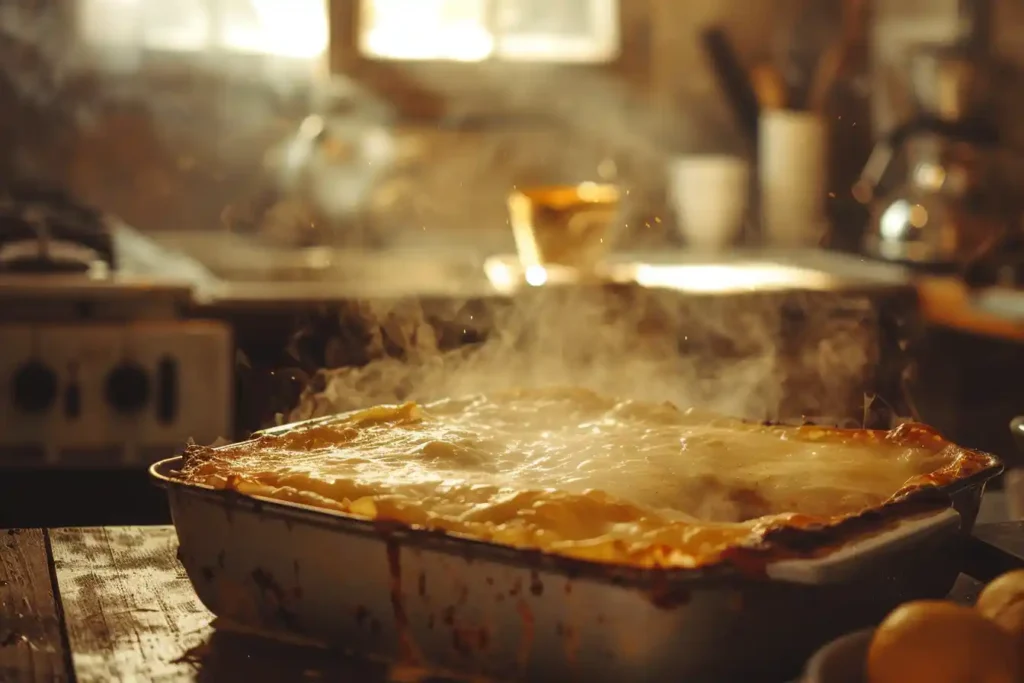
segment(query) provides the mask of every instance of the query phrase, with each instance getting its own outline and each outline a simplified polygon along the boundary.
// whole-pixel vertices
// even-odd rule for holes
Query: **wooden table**
[[[387,666],[359,661],[322,649],[292,645],[213,628],[214,617],[198,600],[176,556],[177,540],[172,526],[151,527],[103,527],[42,530],[0,530],[0,681],[104,683],[121,681],[204,682],[370,681],[388,681],[395,678]]]
[[[0,681],[104,683],[119,681],[279,683],[290,681],[382,682],[403,679],[410,672],[348,658],[339,653],[318,648],[297,646],[213,627],[214,617],[200,602],[176,557],[177,541],[172,526],[0,530]],[[962,574],[951,596],[961,602],[973,602],[981,583]],[[1024,540],[1024,526],[989,525],[998,532],[988,535]]]

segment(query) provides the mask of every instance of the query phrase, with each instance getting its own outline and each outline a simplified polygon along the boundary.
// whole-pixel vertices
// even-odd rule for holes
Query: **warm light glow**
[[[138,44],[142,10],[142,3],[138,0],[79,0],[77,16],[78,28],[84,41],[89,44],[108,48],[131,47]]]
[[[916,204],[911,207],[909,214],[909,220],[910,224],[919,229],[924,227],[927,225],[929,218],[929,214],[926,208],[920,204]]]
[[[525,279],[527,283],[532,286],[537,287],[544,285],[548,280],[547,270],[542,266],[535,265],[527,268],[525,272]]]
[[[835,285],[835,280],[824,272],[767,262],[739,262],[735,263],[710,263],[667,265],[628,263],[609,264],[600,274],[602,280],[618,283],[635,283],[643,287],[669,289],[698,294],[728,293],[793,289],[816,290],[829,289]],[[574,269],[556,266],[530,266],[524,269],[514,256],[494,256],[485,261],[485,273],[492,286],[499,292],[510,294],[524,285],[537,287],[549,284],[571,284],[580,281],[580,273]]]
[[[487,0],[373,0],[363,3],[364,21],[360,47],[364,53],[383,59],[479,61],[488,58],[494,50],[494,41],[486,24]]]
[[[819,289],[828,287],[833,281],[828,275],[820,272],[775,264],[700,264],[671,266],[635,265],[633,280],[644,287],[674,289],[697,293],[787,289]]]
[[[921,163],[915,167],[914,172],[915,182],[920,185],[935,191],[940,190],[945,181],[947,173],[945,168],[937,164],[929,163]]]
[[[305,59],[317,58],[325,52],[328,42],[328,24],[325,0],[79,0],[79,30],[86,43],[100,48],[143,49],[185,52],[212,52],[223,51]]]
[[[883,212],[879,222],[879,231],[882,238],[891,241],[897,241],[902,240],[907,230],[906,227],[910,221],[911,211],[911,206],[909,202],[901,199],[894,202]]]
[[[511,294],[525,285],[535,287],[547,285],[563,285],[577,283],[581,280],[581,273],[573,268],[555,265],[548,266],[534,265],[524,267],[518,257],[511,255],[489,257],[485,260],[484,269],[486,277],[495,290],[504,294]]]
[[[518,284],[516,271],[507,263],[499,257],[490,257],[485,261],[484,268],[485,274],[488,280],[497,291],[504,293],[510,293],[516,289]]]
[[[256,22],[225,22],[223,41],[224,47],[242,52],[248,52],[295,58],[316,58],[326,50],[328,43],[328,25],[325,0],[245,0],[251,7],[251,14],[255,16]]]
[[[615,58],[619,49],[618,0],[570,0],[586,10],[582,15],[588,18],[587,24],[571,26],[571,32],[502,31],[496,19],[508,12],[515,16],[520,7],[518,0],[362,0],[362,22],[359,50],[371,57],[390,60],[481,61],[491,58],[524,61],[599,62]]]

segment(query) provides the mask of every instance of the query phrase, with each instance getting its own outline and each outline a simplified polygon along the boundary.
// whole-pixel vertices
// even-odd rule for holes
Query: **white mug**
[[[721,251],[732,245],[741,231],[748,206],[750,167],[746,159],[724,155],[695,155],[675,158],[668,165],[668,189],[670,201],[676,214],[678,229],[689,247],[704,251]]]

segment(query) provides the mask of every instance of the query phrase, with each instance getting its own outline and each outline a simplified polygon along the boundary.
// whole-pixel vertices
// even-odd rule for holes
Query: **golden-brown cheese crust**
[[[254,496],[307,505],[360,518],[394,522],[519,548],[533,549],[579,559],[639,567],[699,567],[744,556],[812,554],[791,531],[857,529],[858,520],[997,466],[992,457],[957,447],[925,425],[907,423],[889,432],[758,425],[682,411],[670,405],[618,401],[577,389],[516,391],[427,405],[381,406],[219,448],[190,447],[181,473],[185,481]]]

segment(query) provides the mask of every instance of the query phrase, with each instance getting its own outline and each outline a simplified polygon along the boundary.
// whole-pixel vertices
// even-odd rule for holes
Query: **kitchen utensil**
[[[748,206],[750,171],[748,162],[743,158],[721,155],[701,155],[682,157],[672,160],[668,169],[670,198],[675,209],[679,230],[690,247],[704,251],[718,251],[729,247],[740,233]]]
[[[814,69],[812,64],[808,62],[806,56],[789,55],[782,66],[781,71],[787,90],[787,100],[793,108],[804,111],[807,107],[810,85],[813,79]]]
[[[845,45],[838,44],[829,48],[824,52],[814,70],[807,100],[807,107],[809,111],[821,113],[825,107],[830,92],[841,72],[845,56]]]
[[[836,28],[838,24],[839,6],[835,3],[823,3],[806,0],[797,0],[786,7],[786,19],[777,24],[772,41],[773,58],[787,86],[787,106],[803,111],[808,108],[810,93],[818,62],[826,49],[837,41]]]
[[[616,232],[620,193],[616,186],[589,182],[574,186],[556,186],[513,190],[508,199],[510,222],[520,260],[526,270],[550,264],[572,267],[585,272],[593,271],[609,251]]]
[[[761,110],[773,110],[782,109],[787,106],[787,87],[779,71],[772,64],[764,63],[756,65],[752,70],[750,78],[759,102]]]
[[[864,42],[867,23],[866,0],[843,0],[840,18],[841,30],[837,40],[833,44],[825,46],[817,57],[810,84],[806,107],[811,111],[823,112],[834,87],[840,80],[850,77],[847,73],[849,64],[854,58],[853,52]]]
[[[825,233],[825,181],[827,176],[826,141],[826,127],[824,121],[813,112],[787,111],[767,111],[762,115],[758,157],[760,190],[760,205],[764,240],[768,245],[790,247],[819,245]]]
[[[303,246],[325,243],[363,246],[376,243],[383,237],[368,230],[365,219],[371,192],[391,168],[398,152],[390,129],[373,117],[350,114],[311,115],[305,118],[292,135],[266,156],[266,166],[276,181],[278,198],[262,217],[259,230],[273,242]],[[330,230],[313,230],[318,219],[325,221]]]
[[[710,62],[717,80],[736,119],[744,135],[753,145],[757,139],[760,108],[757,95],[746,72],[742,66],[728,37],[720,27],[713,27],[701,32],[701,43]]]
[[[916,113],[878,144],[853,191],[857,199],[870,204],[871,218],[863,243],[864,251],[878,258],[944,269],[957,268],[1004,232],[1011,220],[1000,198],[1007,188],[1001,186],[994,161],[999,136],[992,122],[986,117],[988,89],[985,68],[974,53],[960,46],[924,46],[913,56],[910,79]],[[895,186],[887,184],[897,160],[907,175]]]

